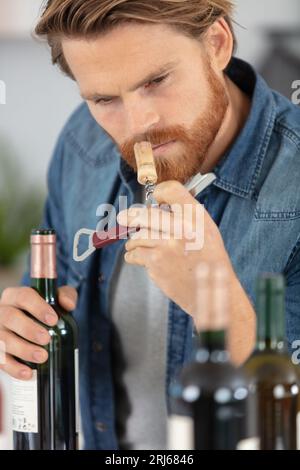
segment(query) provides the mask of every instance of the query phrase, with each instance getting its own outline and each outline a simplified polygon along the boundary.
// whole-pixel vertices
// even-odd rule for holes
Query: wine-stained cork
[[[138,182],[143,185],[149,184],[156,184],[158,179],[155,164],[151,143],[144,141],[146,142],[135,143],[134,149],[137,167],[138,177]]]

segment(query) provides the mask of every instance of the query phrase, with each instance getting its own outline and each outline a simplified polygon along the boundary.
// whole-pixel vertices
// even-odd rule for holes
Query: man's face
[[[174,179],[184,183],[200,170],[201,165],[222,124],[228,105],[228,99],[222,77],[213,69],[201,43],[185,36],[165,25],[155,25],[134,23],[119,26],[113,30],[97,38],[87,40],[63,39],[64,55],[79,86],[81,94],[87,102],[92,115],[98,123],[111,137],[117,145],[124,159],[136,170],[135,158],[133,148],[135,143],[144,140],[149,140],[154,147],[166,143],[170,143],[154,150],[159,182]]]

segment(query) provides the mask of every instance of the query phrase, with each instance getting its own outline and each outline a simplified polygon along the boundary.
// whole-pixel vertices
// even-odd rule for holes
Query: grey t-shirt
[[[116,415],[120,449],[145,450],[166,449],[166,441],[167,409],[165,399],[168,310],[168,299],[149,277],[145,268],[125,263],[124,258],[124,253],[121,254],[113,279],[110,302],[112,319],[115,332],[114,343],[114,366]]]

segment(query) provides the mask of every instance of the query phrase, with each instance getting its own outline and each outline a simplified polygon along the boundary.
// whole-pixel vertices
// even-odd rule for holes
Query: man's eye
[[[146,85],[147,89],[149,86],[153,86],[158,85],[163,82],[163,81],[167,79],[168,75],[168,74],[161,77],[157,77],[159,78],[153,80]]]
[[[112,103],[112,99],[108,99],[100,98],[99,99],[95,99],[94,102],[94,104],[98,105],[99,104],[103,105],[107,105],[111,103]]]
[[[158,85],[164,81],[168,78],[169,74],[162,76],[155,79],[145,85],[146,87],[147,88],[152,87]],[[98,98],[100,99],[96,99],[93,101],[95,105],[102,105],[106,106],[112,103],[113,101],[113,99],[112,99]]]

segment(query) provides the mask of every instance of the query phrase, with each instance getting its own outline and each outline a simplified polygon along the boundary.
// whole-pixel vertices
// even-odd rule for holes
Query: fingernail
[[[66,295],[66,298],[71,305],[75,308],[76,304],[73,298],[69,296]]]
[[[46,323],[50,324],[48,325],[53,325],[57,323],[58,317],[57,319],[57,315],[50,313],[52,314],[48,313],[45,316]]]
[[[31,371],[27,369],[22,369],[19,374],[20,374],[20,377],[24,379],[30,378],[31,374]]]
[[[38,362],[44,362],[46,358],[45,357],[45,353],[41,351],[35,351],[33,354],[33,359]]]
[[[44,330],[40,330],[37,334],[36,336],[39,343],[44,344],[50,341],[50,337],[48,333],[45,331]]]

